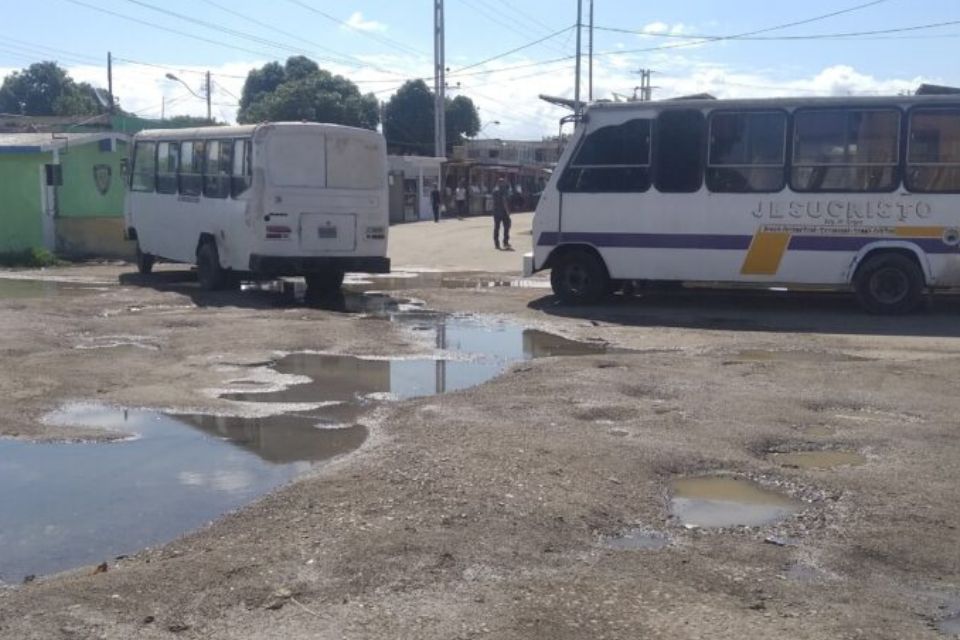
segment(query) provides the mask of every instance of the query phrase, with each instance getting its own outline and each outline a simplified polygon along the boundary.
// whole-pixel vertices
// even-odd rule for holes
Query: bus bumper
[[[257,254],[251,254],[249,262],[249,267],[251,272],[267,275],[278,276],[297,276],[323,272],[336,269],[346,272],[365,273],[390,273],[390,259],[385,257],[334,257],[330,256],[318,257],[303,257],[269,256]]]
[[[534,253],[526,253],[523,257],[523,277],[529,277],[535,274],[534,262]]]

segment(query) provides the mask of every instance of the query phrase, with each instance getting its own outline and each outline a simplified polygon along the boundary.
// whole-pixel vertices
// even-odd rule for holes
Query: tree
[[[342,76],[334,75],[318,66],[314,61],[302,56],[290,57],[282,67],[279,62],[272,62],[249,73],[242,92],[237,122],[246,123],[268,121],[304,121],[325,122],[374,129],[379,122],[378,102],[372,94],[363,95],[355,84]]]
[[[435,98],[425,82],[419,79],[406,82],[387,103],[384,109],[384,133],[391,149],[401,153],[433,154],[435,148],[434,131]],[[477,110],[471,99],[465,96],[458,96],[452,100],[447,99],[445,104],[447,152],[455,145],[463,144],[464,138],[475,135],[479,132],[480,122]]]
[[[55,62],[48,61],[32,64],[27,69],[7,75],[0,86],[0,112],[34,116],[61,116],[92,115],[104,112],[108,109],[97,100],[94,87],[87,83],[77,83]]]

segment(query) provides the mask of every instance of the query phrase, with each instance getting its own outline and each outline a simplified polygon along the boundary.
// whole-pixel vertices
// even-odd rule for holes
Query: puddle
[[[686,527],[703,527],[712,528],[738,526],[759,526],[775,523],[800,510],[803,504],[783,494],[765,489],[750,481],[718,477],[702,477],[677,480],[673,484],[672,512]]]
[[[770,455],[771,460],[783,466],[804,469],[829,469],[844,466],[858,466],[867,463],[866,457],[858,453],[843,451],[824,450],[822,451],[808,451],[784,453],[774,453]]]
[[[663,533],[642,529],[629,529],[618,535],[604,537],[601,543],[603,547],[611,550],[626,551],[632,550],[651,551],[661,550],[669,546],[669,540]]]
[[[606,345],[576,342],[555,335],[505,322],[485,322],[475,317],[449,316],[429,312],[404,314],[394,318],[438,350],[439,358],[368,358],[339,355],[294,353],[281,359],[271,367],[278,373],[308,377],[311,381],[274,392],[260,393],[246,390],[222,395],[225,399],[250,402],[296,403],[340,402],[348,404],[317,409],[319,415],[359,412],[358,406],[366,402],[387,398],[402,399],[435,395],[476,386],[502,373],[513,363],[542,357],[592,355],[610,353]]]
[[[550,289],[549,279],[541,278],[522,278],[485,275],[479,272],[396,272],[385,276],[367,275],[348,277],[344,284],[347,289],[358,291],[395,291],[421,289],[480,289],[498,288]]]
[[[90,405],[76,405],[47,416],[52,423],[111,429],[136,436],[109,443],[33,443],[0,439],[0,580],[17,584],[27,575],[48,573],[102,561],[175,538],[286,483],[316,463],[359,448],[367,434],[356,422],[379,401],[428,396],[475,386],[504,372],[513,363],[540,357],[602,354],[612,352],[603,344],[578,342],[506,322],[472,316],[453,316],[417,308],[387,296],[353,295],[342,299],[361,299],[359,303],[415,334],[430,355],[410,358],[366,358],[342,355],[294,353],[274,363],[260,363],[277,373],[304,376],[300,384],[258,393],[256,387],[268,388],[262,380],[248,372],[232,383],[225,399],[259,403],[305,403],[318,408],[265,418],[246,418],[182,415]]]
[[[90,295],[102,292],[106,288],[102,286],[86,285],[56,281],[0,278],[0,299],[16,299],[49,298],[61,296],[67,296]]]
[[[87,564],[95,564],[168,540],[200,526],[284,484],[317,463],[358,448],[367,436],[364,426],[333,430],[318,429],[309,414],[294,414],[258,419],[189,415],[173,416],[147,410],[128,410],[96,405],[74,405],[47,416],[55,424],[105,428],[132,435],[127,439],[106,443],[34,443],[0,439],[0,580],[17,584],[27,575],[49,573]]]

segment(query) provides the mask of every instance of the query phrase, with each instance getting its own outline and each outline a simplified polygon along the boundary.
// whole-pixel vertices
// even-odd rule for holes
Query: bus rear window
[[[895,110],[874,109],[870,110],[841,109],[837,110],[811,110],[797,112],[794,122],[794,150],[790,184],[795,191],[808,192],[880,192],[893,190],[898,184],[900,113]]]
[[[718,112],[710,116],[710,140],[706,181],[708,188],[714,192],[742,193],[751,192],[775,192],[783,189],[785,181],[785,156],[786,114],[782,112]]]
[[[377,141],[355,136],[328,134],[326,138],[327,180],[327,187],[338,189],[380,189],[386,185],[385,165],[382,148]]]
[[[270,136],[267,143],[267,154],[266,163],[272,185],[278,187],[309,188],[322,188],[326,187],[325,138],[321,133],[292,130],[276,130]]]
[[[949,109],[918,109],[912,112],[910,118],[910,131],[906,181],[908,190],[919,192],[960,192],[960,109]]]
[[[582,193],[619,193],[646,192],[650,187],[650,139],[651,121],[646,119],[634,119],[619,125],[601,127],[586,135],[561,177],[558,187],[561,192]]]

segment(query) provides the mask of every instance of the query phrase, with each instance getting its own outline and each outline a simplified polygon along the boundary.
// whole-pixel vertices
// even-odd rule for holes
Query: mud
[[[802,508],[802,504],[780,493],[762,488],[749,481],[722,477],[703,477],[677,480],[672,484],[673,496],[671,502],[672,513],[687,527],[701,527],[712,528],[742,526],[759,526],[773,524],[797,512]]]
[[[268,368],[290,354],[359,358],[365,361],[470,361],[437,348],[437,318],[477,315],[603,347],[602,354],[517,359],[496,376],[476,386],[438,395],[343,403],[344,415],[308,412],[312,428],[365,422],[363,445],[314,466],[249,503],[174,539],[116,557],[104,549],[76,570],[0,590],[0,636],[27,640],[55,638],[378,638],[617,639],[648,638],[933,640],[944,637],[935,624],[954,615],[960,564],[956,553],[960,448],[956,435],[956,373],[960,365],[960,332],[955,307],[943,302],[914,317],[865,317],[848,298],[714,293],[617,298],[593,309],[559,306],[546,290],[517,287],[425,288],[374,295],[348,291],[343,303],[309,304],[276,291],[202,293],[193,282],[161,274],[149,281],[126,276],[132,269],[108,265],[56,270],[56,278],[108,289],[87,295],[0,299],[0,432],[26,448],[36,441],[116,437],[95,427],[52,425],[41,418],[69,402],[184,411],[194,416],[235,414],[268,421],[288,407],[280,402],[235,402],[219,394],[278,390]],[[687,528],[671,511],[674,480],[704,478],[743,479],[801,503],[793,514],[766,525]],[[766,453],[794,447],[869,453],[868,464],[817,471],[781,466]],[[606,548],[608,537],[629,538],[635,528],[664,534],[670,545],[658,550]],[[801,351],[824,356],[723,365],[735,354],[754,350]],[[203,426],[179,426],[203,439],[224,434],[214,418]],[[257,453],[226,440],[224,450],[268,464]],[[40,499],[28,483],[5,506]],[[420,233],[415,254],[430,255],[428,236]],[[119,336],[158,348],[108,344]],[[162,458],[190,456],[190,447],[176,447]],[[390,320],[419,307],[411,324]],[[95,469],[83,479],[95,495]],[[355,311],[348,301],[376,299]]]
[[[867,462],[866,457],[858,453],[845,451],[823,450],[825,451],[807,451],[784,453],[775,453],[770,456],[771,460],[783,466],[805,469],[829,469],[846,466],[859,466]]]

